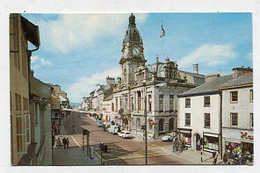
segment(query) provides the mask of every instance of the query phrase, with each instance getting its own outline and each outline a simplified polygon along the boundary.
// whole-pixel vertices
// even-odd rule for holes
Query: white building
[[[232,79],[232,75],[224,76],[216,75],[206,76],[206,82],[203,84],[195,88],[183,93],[179,95],[178,104],[179,102],[179,127],[180,137],[185,139],[188,145],[192,148],[199,150],[203,142],[203,149],[210,152],[217,151],[221,151],[221,126],[220,122],[221,112],[221,93],[218,88],[223,84]]]
[[[254,138],[253,130],[254,126],[253,115],[253,82],[252,69],[248,68],[234,68],[233,73],[234,79],[233,79],[221,86],[223,102],[222,100],[222,113],[223,127],[222,131],[223,139],[223,153],[227,151],[231,158],[237,153],[238,156],[247,152],[253,154]]]

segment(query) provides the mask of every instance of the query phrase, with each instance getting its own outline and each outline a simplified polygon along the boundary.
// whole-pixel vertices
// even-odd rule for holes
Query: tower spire
[[[136,26],[135,19],[135,17],[132,12],[129,18],[129,25],[127,26]]]

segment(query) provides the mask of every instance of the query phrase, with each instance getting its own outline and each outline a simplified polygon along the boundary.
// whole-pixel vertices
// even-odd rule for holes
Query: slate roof
[[[226,76],[221,76],[217,78],[212,80],[212,81],[207,82],[197,87],[183,93],[177,96],[183,97],[186,96],[200,95],[204,94],[208,94],[218,92],[220,86],[232,79],[232,75],[224,75]]]
[[[250,76],[248,75],[244,76],[240,76],[236,78],[232,79],[220,86],[220,88],[233,87],[234,87],[247,84],[253,84],[253,77],[251,74]]]

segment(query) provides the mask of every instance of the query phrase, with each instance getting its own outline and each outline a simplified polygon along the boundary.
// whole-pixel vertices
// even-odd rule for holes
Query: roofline
[[[239,88],[253,87],[253,83],[249,83],[247,84],[237,85],[224,87],[220,87],[219,90],[225,90]]]
[[[197,96],[208,95],[221,94],[219,90],[215,90],[217,91],[211,91],[203,92],[195,93],[187,94],[181,95],[183,94],[177,95],[178,98],[187,97]]]

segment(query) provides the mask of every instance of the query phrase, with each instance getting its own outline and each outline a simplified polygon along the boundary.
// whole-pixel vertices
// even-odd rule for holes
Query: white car
[[[173,141],[175,134],[176,133],[173,132],[169,133],[161,138],[162,141],[165,142]]]
[[[118,136],[124,138],[124,139],[127,138],[132,138],[131,132],[129,131],[120,131],[122,132],[118,132]]]

